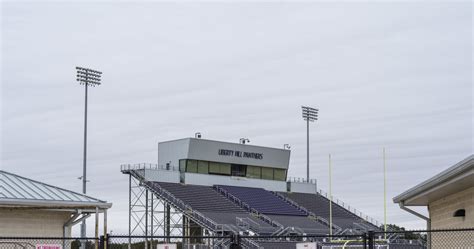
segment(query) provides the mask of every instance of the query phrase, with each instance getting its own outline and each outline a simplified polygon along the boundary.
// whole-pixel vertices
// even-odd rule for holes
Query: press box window
[[[205,161],[198,161],[198,173],[204,174],[208,174],[209,172],[209,162]]]
[[[268,168],[262,167],[261,170],[262,177],[261,177],[262,179],[273,180],[273,170],[272,168]]]
[[[247,166],[247,177],[249,178],[253,178],[260,179],[261,177],[261,167],[253,166]]]
[[[186,161],[188,160],[184,159],[180,159],[182,160],[179,160],[179,171],[181,172],[185,172],[186,170]]]
[[[209,173],[212,174],[227,175],[231,175],[231,166],[230,164],[211,162],[209,162]]]
[[[274,169],[274,180],[285,181],[286,179],[286,170],[280,169]]]
[[[233,164],[231,166],[231,175],[234,176],[245,177],[246,175],[246,173],[247,165]]]
[[[197,173],[198,172],[197,170],[197,166],[198,164],[196,160],[187,160],[186,171],[187,172],[193,173]]]

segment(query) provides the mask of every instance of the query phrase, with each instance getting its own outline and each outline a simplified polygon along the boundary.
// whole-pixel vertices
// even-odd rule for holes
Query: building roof
[[[205,141],[223,144],[235,145],[249,147],[260,148],[276,150],[283,151],[292,151],[288,149],[286,149],[273,147],[257,145],[246,143],[245,144],[234,142],[222,141],[210,139],[201,138],[187,137],[186,138],[176,139],[164,141],[159,142],[159,144],[179,141],[182,140],[188,140],[201,141]]]
[[[474,186],[474,155],[467,156],[468,157],[442,172],[393,198],[394,203],[402,203],[407,206],[425,206],[431,202],[452,194]]]
[[[0,206],[12,206],[43,207],[85,208],[86,207],[93,208],[97,207],[102,208],[110,208],[112,204],[89,196],[47,184],[4,171],[0,170]]]

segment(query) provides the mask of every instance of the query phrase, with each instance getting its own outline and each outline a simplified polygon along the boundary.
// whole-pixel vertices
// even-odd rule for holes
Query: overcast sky
[[[238,3],[79,2],[71,3],[52,2],[46,3],[2,2],[1,22],[1,169],[72,190],[81,191],[83,135],[84,90],[75,80],[75,66],[84,66],[103,71],[103,85],[89,91],[88,194],[114,203],[109,215],[109,228],[116,233],[127,232],[128,178],[120,173],[120,163],[157,162],[157,142],[191,136],[200,131],[204,138],[236,142],[242,137],[250,138],[251,144],[282,148],[283,144],[291,144],[290,176],[304,177],[306,164],[306,125],[301,116],[300,105],[309,105],[320,109],[319,121],[311,125],[311,178],[317,178],[320,189],[328,190],[328,153],[333,157],[333,195],[379,220],[383,220],[382,147],[387,149],[388,185],[388,222],[411,228],[424,228],[424,222],[398,208],[390,199],[472,154],[473,143],[472,86],[472,2],[453,3],[405,2],[379,4],[362,2]]]

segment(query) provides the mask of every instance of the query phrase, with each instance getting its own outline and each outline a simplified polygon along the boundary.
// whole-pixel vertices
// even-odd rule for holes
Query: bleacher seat
[[[247,204],[259,212],[265,214],[281,215],[300,216],[307,216],[304,212],[287,203],[272,193],[261,188],[257,188],[241,187],[222,185],[218,185],[218,187],[223,189]]]
[[[329,220],[329,199],[319,194],[298,193],[294,193],[280,192],[280,194],[294,201],[299,205],[307,209],[318,216],[322,217]],[[373,228],[374,231],[379,229],[376,226],[366,221],[344,208],[337,204],[333,202],[332,209],[333,223],[344,229],[349,228],[359,228],[354,226],[354,223],[362,223],[366,226]]]
[[[260,225],[260,229],[267,231],[273,231],[274,229],[270,225],[251,215],[245,210],[236,205],[217,192],[211,187],[207,186],[187,185],[176,183],[154,182],[169,192],[176,197],[207,217],[219,224],[227,224],[236,225],[236,218],[248,218]]]

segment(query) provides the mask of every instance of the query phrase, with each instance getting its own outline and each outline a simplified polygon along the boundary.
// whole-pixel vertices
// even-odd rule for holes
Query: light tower
[[[303,118],[307,123],[307,182],[309,182],[309,122],[314,122],[318,117],[318,111],[320,110],[310,107],[306,106],[302,106],[302,114]]]
[[[84,130],[83,165],[83,171],[82,180],[83,186],[82,190],[83,194],[86,194],[87,174],[86,176],[87,169],[86,171],[87,166],[86,162],[87,156],[87,121],[88,99],[88,86],[94,87],[100,85],[101,78],[102,72],[101,72],[87,68],[80,67],[76,67],[77,73],[77,81],[82,85],[84,85],[85,89],[85,101],[84,124]],[[86,223],[83,219],[81,227],[81,237],[86,237]],[[84,242],[82,244],[81,248],[85,248]]]

